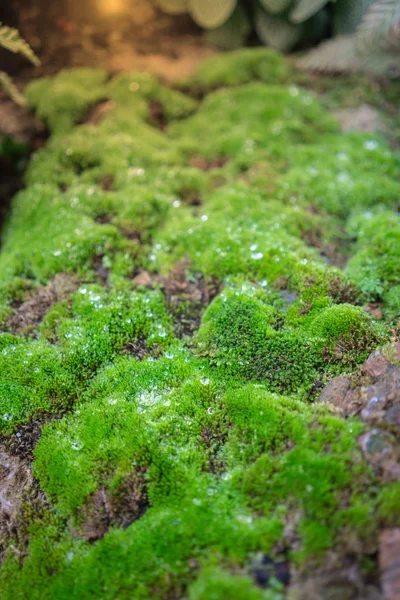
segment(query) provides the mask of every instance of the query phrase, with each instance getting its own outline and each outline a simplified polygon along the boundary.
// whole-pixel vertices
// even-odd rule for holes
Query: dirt
[[[26,300],[13,306],[13,312],[6,322],[5,329],[16,335],[34,336],[43,318],[53,304],[64,301],[73,292],[78,288],[79,284],[78,280],[72,276],[64,274],[57,274],[45,287],[41,286],[31,293]]]
[[[121,528],[125,528],[143,516],[149,507],[145,476],[145,472],[137,471],[128,475],[123,483],[117,491],[112,491],[107,488],[101,488],[96,491],[88,501],[84,510],[84,522],[79,530],[79,534],[87,541],[93,542],[102,538],[113,525]]]
[[[99,124],[111,111],[114,107],[114,103],[109,100],[103,100],[90,107],[86,114],[80,121],[81,124],[87,124],[95,126]]]
[[[196,156],[190,160],[191,166],[199,169],[204,171],[208,171],[214,169],[218,169],[224,167],[227,163],[229,159],[227,157],[221,156],[217,157],[213,159],[206,159],[202,157]]]
[[[110,272],[109,268],[105,267],[103,263],[104,255],[98,255],[93,258],[92,267],[96,274],[98,280],[104,287],[108,287],[108,281]]]
[[[372,132],[379,132],[387,135],[389,133],[387,128],[383,122],[380,112],[368,104],[365,103],[357,107],[338,110],[333,113],[344,132],[351,131]]]
[[[223,460],[220,456],[220,452],[223,448],[228,438],[228,433],[225,426],[217,428],[215,426],[207,425],[203,430],[201,434],[202,440],[204,445],[207,450],[208,466],[208,470],[213,474],[221,474],[225,469],[225,464]],[[229,428],[233,427],[230,424]]]
[[[140,338],[134,341],[130,341],[122,351],[123,354],[128,354],[140,361],[144,360],[147,356],[157,357],[159,353],[159,349],[158,346],[149,347],[145,338]]]
[[[27,539],[25,521],[28,514],[39,513],[47,503],[45,495],[40,489],[31,472],[29,462],[19,457],[8,454],[0,444],[0,564],[4,556],[5,548],[10,537],[14,538],[15,544],[10,547],[16,554],[21,555],[26,551]]]
[[[136,285],[150,288],[159,286],[164,294],[168,307],[173,319],[177,338],[191,337],[199,327],[201,319],[205,309],[221,290],[221,284],[215,279],[207,281],[199,274],[190,272],[191,261],[180,261],[168,276],[155,275],[148,272],[142,272],[133,280]]]
[[[149,106],[151,118],[151,123],[155,126],[162,131],[166,131],[165,130],[168,124],[168,121],[166,117],[163,105],[160,102],[152,101]]]

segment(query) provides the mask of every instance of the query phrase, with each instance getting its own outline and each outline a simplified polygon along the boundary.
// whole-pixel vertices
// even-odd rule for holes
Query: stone
[[[394,529],[386,529],[381,532],[379,538],[379,561],[381,585],[384,595],[385,600],[400,600],[400,528]]]

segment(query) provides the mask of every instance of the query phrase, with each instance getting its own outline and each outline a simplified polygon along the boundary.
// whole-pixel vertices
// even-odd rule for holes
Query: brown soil
[[[46,496],[40,489],[32,475],[29,463],[20,457],[8,454],[0,444],[0,564],[3,559],[8,540],[12,537],[15,541],[15,545],[11,545],[11,549],[20,556],[26,552],[28,536],[26,529],[26,521],[29,515],[40,513],[47,504]]]
[[[13,313],[9,318],[6,324],[5,329],[16,335],[34,335],[43,318],[53,304],[61,302],[67,298],[70,294],[78,288],[79,283],[75,277],[64,274],[58,274],[44,287],[37,288],[24,302],[14,305],[13,309]]]
[[[123,354],[128,354],[140,361],[144,360],[146,357],[151,356],[155,358],[160,355],[160,349],[157,345],[152,347],[148,346],[146,339],[142,338],[134,341],[129,342],[123,350],[122,349]]]
[[[204,171],[207,171],[224,167],[227,163],[229,159],[223,156],[217,157],[213,159],[206,159],[202,157],[196,156],[192,158],[190,163],[192,167],[194,167]]]
[[[92,542],[102,538],[112,526],[116,526],[125,528],[143,516],[149,506],[145,478],[145,473],[140,471],[129,474],[126,478],[122,486],[116,491],[111,492],[109,488],[101,488],[96,491],[88,501],[84,510],[83,524],[80,528],[79,533],[85,540]]]
[[[207,281],[199,274],[190,273],[190,261],[180,261],[168,276],[155,275],[147,272],[140,273],[134,280],[136,285],[150,288],[155,287],[160,287],[165,296],[168,308],[173,318],[177,337],[181,338],[192,335],[199,328],[202,315],[205,309],[221,290],[221,283],[214,279]]]
[[[104,255],[98,255],[93,258],[92,267],[95,272],[98,279],[103,286],[107,287],[109,275],[111,270],[103,265],[103,261]]]

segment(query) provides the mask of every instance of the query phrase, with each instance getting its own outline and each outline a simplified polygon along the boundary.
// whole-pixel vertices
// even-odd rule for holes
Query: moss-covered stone
[[[356,417],[346,419],[316,401],[316,392],[335,375],[350,375],[375,349],[397,334],[394,326],[399,315],[399,158],[381,137],[342,131],[313,93],[290,83],[291,69],[275,52],[247,50],[212,58],[182,87],[206,95],[201,104],[144,74],[122,74],[108,81],[102,71],[82,69],[32,83],[26,92],[30,103],[52,131],[48,144],[33,157],[26,176],[27,187],[15,198],[4,232],[0,260],[0,316],[5,331],[0,336],[0,429],[7,452],[25,445],[34,453],[33,473],[47,500],[38,511],[27,497],[23,539],[16,534],[0,542],[5,557],[0,572],[0,597],[48,600],[214,598],[283,600],[287,582],[268,575],[262,590],[253,569],[256,561],[288,561],[305,570],[323,562],[325,556],[351,556],[359,566],[375,560],[378,528],[398,525],[399,489],[396,482],[384,483],[366,462],[359,441],[369,427]],[[41,307],[27,329],[12,328],[26,303],[53,284],[58,273],[73,276],[74,286]],[[379,324],[361,307],[368,302],[381,303],[384,317]],[[184,331],[194,335],[178,339],[174,323],[178,314]],[[105,109],[92,116],[93,105],[104,101]],[[186,324],[191,305],[197,308],[196,318]]]

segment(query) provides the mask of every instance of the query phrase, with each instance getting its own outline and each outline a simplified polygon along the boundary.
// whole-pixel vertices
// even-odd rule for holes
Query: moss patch
[[[318,568],[330,557],[349,558],[358,569],[375,563],[379,528],[397,525],[399,488],[395,481],[386,484],[365,458],[363,444],[374,432],[358,417],[346,418],[329,404],[316,402],[317,391],[337,375],[346,382],[372,351],[395,336],[399,310],[399,159],[383,138],[370,134],[342,133],[330,113],[275,52],[264,50],[246,50],[213,58],[176,92],[144,74],[126,73],[108,80],[102,71],[72,70],[32,83],[26,91],[30,104],[51,129],[49,143],[32,158],[26,177],[27,188],[16,195],[4,234],[0,262],[0,411],[1,443],[10,455],[32,461],[32,472],[47,499],[39,511],[22,510],[23,536],[8,531],[0,577],[1,598],[52,599],[226,599],[283,600],[293,572]],[[362,306],[376,304],[381,308],[379,324]],[[187,91],[204,98],[194,101]]]

